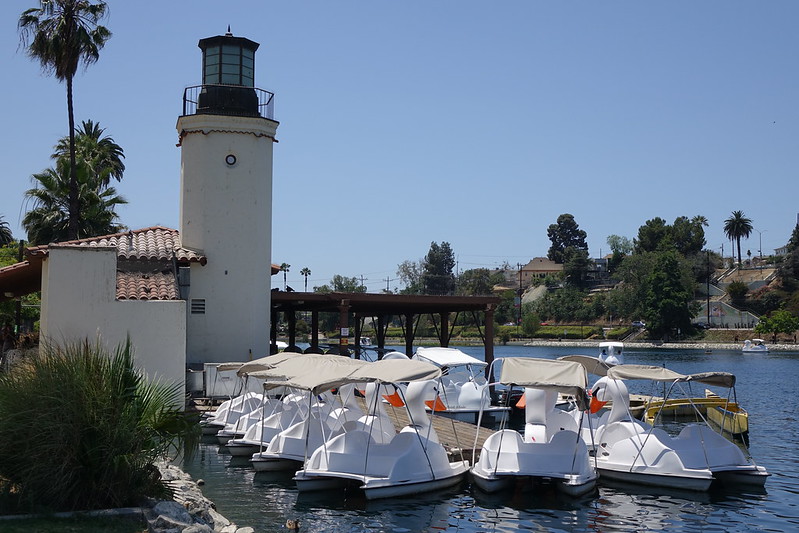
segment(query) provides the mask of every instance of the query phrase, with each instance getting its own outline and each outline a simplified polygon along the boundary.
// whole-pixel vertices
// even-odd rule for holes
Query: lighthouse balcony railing
[[[272,120],[274,119],[274,93],[258,88],[229,85],[206,84],[188,87],[184,88],[183,99],[183,115],[208,114],[220,114],[244,116],[258,116]],[[214,98],[212,104],[203,103],[203,97],[207,96],[209,92],[225,95],[222,99]],[[249,98],[243,99],[235,97],[236,93],[246,94]],[[231,94],[235,96],[231,99]]]

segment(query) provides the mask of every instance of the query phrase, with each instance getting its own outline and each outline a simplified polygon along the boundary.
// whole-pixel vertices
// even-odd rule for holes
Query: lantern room
[[[255,89],[255,52],[260,45],[248,39],[234,36],[229,31],[224,35],[201,39],[198,44],[202,52],[202,75],[203,83],[197,104],[197,113],[248,116],[259,116],[259,104]]]

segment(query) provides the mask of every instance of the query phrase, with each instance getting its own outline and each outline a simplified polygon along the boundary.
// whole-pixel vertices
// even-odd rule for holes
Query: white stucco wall
[[[272,208],[272,154],[277,122],[259,117],[241,117],[218,115],[191,115],[178,118],[177,129],[181,136],[181,202],[180,233],[183,246],[202,253],[207,257],[207,265],[192,264],[187,313],[187,362],[192,363],[242,361],[268,355],[269,345]],[[192,313],[191,300],[204,300],[205,314]],[[236,158],[235,164],[229,164],[225,158],[230,155]]]
[[[41,335],[46,341],[60,343],[88,338],[91,342],[98,338],[111,350],[130,336],[134,349],[135,364],[146,372],[150,378],[179,383],[185,387],[186,365],[185,359],[186,349],[185,301],[131,301],[115,299],[117,252],[114,248],[62,247],[51,246],[42,270]]]

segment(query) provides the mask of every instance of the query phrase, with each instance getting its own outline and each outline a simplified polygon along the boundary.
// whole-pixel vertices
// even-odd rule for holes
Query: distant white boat
[[[742,348],[742,352],[769,352],[768,348],[762,339],[746,339]]]
[[[618,341],[605,341],[599,343],[599,359],[609,365],[618,365],[624,363],[623,343]]]

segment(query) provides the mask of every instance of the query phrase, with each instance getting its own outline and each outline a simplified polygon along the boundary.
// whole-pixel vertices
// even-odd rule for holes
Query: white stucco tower
[[[254,87],[254,56],[259,44],[247,39],[233,36],[229,30],[226,35],[199,40],[203,61],[203,85],[185,89],[182,114],[177,121],[181,150],[180,234],[183,247],[205,254],[207,265],[192,264],[189,276],[184,269],[180,277],[182,297],[187,299],[187,363],[243,361],[269,354],[271,265],[272,163],[277,123],[272,116],[273,94]]]

